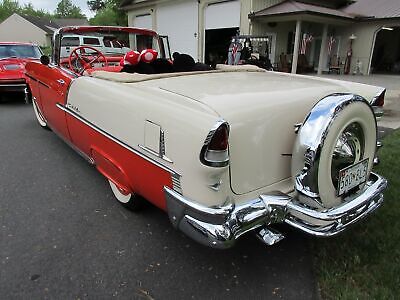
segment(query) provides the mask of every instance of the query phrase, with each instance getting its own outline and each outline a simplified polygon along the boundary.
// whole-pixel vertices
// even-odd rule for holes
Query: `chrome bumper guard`
[[[284,222],[311,235],[325,237],[340,233],[350,225],[368,215],[381,205],[383,201],[383,192],[387,185],[386,179],[372,172],[369,180],[359,193],[345,200],[341,206],[323,211],[318,211],[305,206],[289,195],[281,193],[262,194],[256,199],[251,200],[244,204],[240,205],[229,204],[225,206],[213,208],[194,203],[168,187],[164,187],[167,203],[168,214],[173,226],[201,244],[222,249],[231,247],[240,236],[255,229],[260,229],[257,235],[264,243],[271,245],[281,240],[284,236],[267,227],[271,224]]]

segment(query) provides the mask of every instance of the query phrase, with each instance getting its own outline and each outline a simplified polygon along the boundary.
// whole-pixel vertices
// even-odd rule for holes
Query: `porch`
[[[292,1],[286,1],[281,3],[249,15],[251,22],[251,33],[260,35],[265,34],[273,35],[275,37],[270,46],[272,50],[270,59],[274,64],[275,68],[279,71],[295,73],[316,72],[318,75],[324,72],[347,73],[351,62],[351,45],[353,36],[348,36],[343,34],[354,21],[352,17],[341,11],[334,9]],[[346,55],[340,56],[341,53]]]

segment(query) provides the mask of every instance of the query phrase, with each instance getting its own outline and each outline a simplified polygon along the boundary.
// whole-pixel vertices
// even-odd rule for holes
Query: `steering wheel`
[[[92,64],[97,61],[100,62],[99,58],[102,58],[104,62],[104,66],[107,67],[108,63],[106,56],[102,52],[97,49],[93,47],[87,46],[79,46],[73,50],[70,54],[69,59],[69,66],[71,70],[73,70],[82,75],[85,70],[92,68]],[[85,49],[89,49],[95,53],[85,53]],[[79,62],[80,65],[76,64]],[[79,54],[78,52],[79,49]]]

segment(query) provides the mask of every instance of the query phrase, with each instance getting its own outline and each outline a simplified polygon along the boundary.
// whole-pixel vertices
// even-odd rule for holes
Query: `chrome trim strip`
[[[172,184],[173,190],[179,193],[180,194],[182,194],[183,193],[181,184],[180,180],[181,176],[179,176],[176,174],[172,174],[171,178],[172,180]]]
[[[43,85],[45,87],[50,89],[50,87],[46,84],[43,82],[39,80],[38,79],[39,84]]]
[[[26,85],[25,83],[18,83],[16,84],[0,84],[0,88],[3,87],[19,87],[23,88],[27,86]]]
[[[25,74],[25,75],[34,81],[39,81],[37,79],[30,75],[26,73]]]
[[[145,151],[149,152],[151,154],[164,160],[169,163],[173,163],[173,161],[164,155],[161,155],[155,151],[154,151],[151,149],[147,147],[140,144],[138,144],[138,147]]]
[[[371,173],[370,179],[362,191],[346,199],[345,203],[338,207],[321,211],[309,208],[300,203],[297,199],[280,192],[264,194],[241,205],[230,204],[219,207],[207,207],[188,199],[168,187],[164,187],[167,203],[167,209],[170,220],[174,227],[180,230],[193,239],[202,244],[215,248],[223,249],[231,247],[240,236],[252,230],[259,228],[265,229],[271,224],[284,222],[302,231],[315,236],[326,237],[335,235],[345,230],[350,225],[369,215],[383,203],[383,192],[387,186],[387,180],[377,174]],[[269,242],[264,239],[265,244],[274,244]],[[274,237],[279,237],[275,233]]]
[[[140,152],[111,135],[79,115],[73,111],[64,106],[57,102],[56,106],[60,109],[77,119],[97,132],[110,139],[119,145],[131,152],[139,156],[149,162],[155,165],[172,174],[175,174],[179,176],[181,175],[179,174],[170,168],[149,157],[141,152]]]

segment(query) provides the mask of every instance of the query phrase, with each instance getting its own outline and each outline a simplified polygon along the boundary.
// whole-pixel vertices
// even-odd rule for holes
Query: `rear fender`
[[[119,163],[113,159],[110,155],[106,153],[102,150],[95,146],[91,146],[91,157],[93,158],[95,165],[99,172],[112,182],[125,194],[134,193],[129,183],[128,177],[123,169]]]

